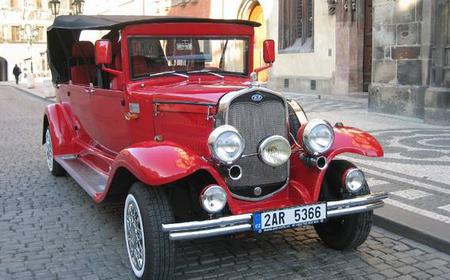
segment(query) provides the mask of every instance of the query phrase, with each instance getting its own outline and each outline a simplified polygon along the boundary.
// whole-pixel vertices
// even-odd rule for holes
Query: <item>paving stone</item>
[[[45,103],[8,88],[0,87],[0,129],[2,137],[0,144],[0,223],[0,279],[10,280],[29,279],[98,279],[115,280],[134,279],[129,266],[123,236],[121,215],[123,203],[120,199],[112,199],[96,206],[88,196],[72,179],[67,177],[55,178],[48,174],[40,141],[42,113]],[[185,242],[180,242],[177,258],[175,279],[385,279],[407,275],[414,277],[445,277],[450,274],[450,256],[379,228],[374,227],[367,241],[358,250],[341,252],[325,248],[311,226],[297,229],[260,235],[249,235],[239,239],[226,237]],[[344,109],[357,110],[368,106],[355,102],[342,102],[323,100],[304,104],[313,112],[319,110],[340,111]]]

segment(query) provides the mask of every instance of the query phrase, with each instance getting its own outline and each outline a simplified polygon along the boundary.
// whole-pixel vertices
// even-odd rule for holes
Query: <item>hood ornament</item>
[[[252,72],[250,75],[251,82],[250,85],[253,86],[258,86],[260,85],[258,81],[258,76],[257,72]]]

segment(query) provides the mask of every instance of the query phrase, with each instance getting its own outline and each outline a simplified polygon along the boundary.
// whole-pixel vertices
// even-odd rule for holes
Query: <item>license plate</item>
[[[257,213],[253,213],[253,230],[260,233],[262,232],[295,227],[302,225],[308,225],[322,222],[327,218],[326,203],[318,203],[320,204],[315,204],[296,207],[277,210]]]

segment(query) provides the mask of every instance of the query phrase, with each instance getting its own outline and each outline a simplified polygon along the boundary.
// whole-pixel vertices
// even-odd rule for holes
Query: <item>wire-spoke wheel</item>
[[[61,176],[65,174],[65,170],[63,168],[59,163],[54,160],[53,146],[51,136],[50,128],[48,126],[45,133],[45,141],[44,146],[46,158],[47,166],[50,172],[55,176]]]
[[[133,184],[125,200],[124,211],[124,227],[125,241],[129,259],[134,275],[139,279],[172,279],[172,275],[175,267],[175,244],[169,240],[168,234],[162,231],[162,224],[174,222],[173,214],[171,209],[170,204],[164,189],[151,187],[139,182]]]

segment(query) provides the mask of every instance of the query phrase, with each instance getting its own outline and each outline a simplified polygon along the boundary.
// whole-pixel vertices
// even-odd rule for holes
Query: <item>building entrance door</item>
[[[257,22],[262,26],[255,28],[255,45],[254,50],[253,61],[254,69],[265,65],[263,58],[263,41],[266,39],[267,29],[264,18],[264,13],[261,5],[258,2],[251,10],[249,16],[249,20]],[[268,78],[268,71],[266,70],[258,73],[258,80],[261,82],[267,82]]]
[[[364,39],[364,54],[363,61],[363,91],[367,92],[369,86],[371,82],[372,68],[372,10],[373,12],[372,5],[372,0],[365,0],[365,8]]]
[[[8,67],[7,60],[5,58],[1,57],[0,58],[0,81],[7,81],[8,79]]]

